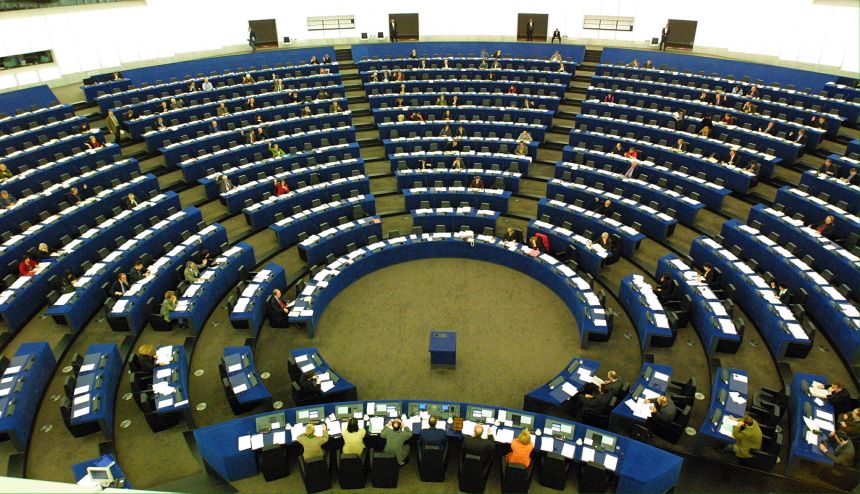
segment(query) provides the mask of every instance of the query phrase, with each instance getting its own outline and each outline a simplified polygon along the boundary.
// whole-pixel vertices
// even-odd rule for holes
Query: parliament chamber
[[[646,0],[607,10],[634,17],[603,16],[600,27],[587,27],[604,1],[577,7],[534,2],[548,14],[519,14],[516,34],[494,25],[453,29],[417,3],[418,14],[390,14],[380,6],[355,16],[312,17],[328,10],[301,5],[298,25],[272,1],[258,0],[250,11],[276,20],[244,22],[247,12],[218,3],[201,16],[238,33],[209,35],[203,25],[177,37],[186,49],[156,39],[148,51],[125,39],[116,56],[79,54],[89,43],[54,47],[56,62],[39,70],[7,65],[0,73],[0,482],[0,491],[91,492],[107,488],[167,492],[315,492],[343,490],[409,492],[857,492],[860,398],[860,82],[851,49],[810,62],[808,55],[706,46],[724,18],[709,22],[706,11],[683,10],[699,21],[704,47],[686,47],[668,8]],[[0,42],[7,42],[2,26],[44,23],[59,34],[61,19],[93,16],[135,38],[165,12],[191,16],[189,7],[148,0],[137,5],[59,7],[0,13]],[[803,6],[818,30],[839,13],[857,15],[857,5]],[[511,25],[517,5],[504,1],[488,18]],[[629,22],[636,38],[608,31],[610,22]],[[849,39],[858,40],[857,22],[839,21]],[[350,17],[365,33],[337,24]]]

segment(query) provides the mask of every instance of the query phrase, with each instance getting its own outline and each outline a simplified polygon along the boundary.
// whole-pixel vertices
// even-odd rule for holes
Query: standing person
[[[390,21],[390,42],[394,43],[398,41],[398,28],[396,23],[393,17]]]
[[[669,23],[667,22],[661,32],[660,42],[659,47],[660,51],[666,51],[666,45],[669,33],[670,33]]]
[[[559,44],[561,44],[561,35],[560,31],[557,27],[553,32],[551,40],[551,44],[556,40],[558,40]]]
[[[529,42],[533,41],[534,31],[535,27],[534,26],[533,18],[528,20],[526,32],[527,36],[527,41]]]
[[[122,129],[121,131],[119,119],[116,116],[112,110],[108,110],[107,124],[108,132],[114,135],[114,142],[118,144],[120,143]]]
[[[256,52],[256,44],[257,40],[255,31],[249,25],[248,34],[248,42],[252,50],[252,54]]]

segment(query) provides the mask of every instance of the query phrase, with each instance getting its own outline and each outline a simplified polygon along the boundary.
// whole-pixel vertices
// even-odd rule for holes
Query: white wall
[[[299,44],[352,43],[364,32],[387,31],[387,13],[419,13],[422,39],[460,38],[510,39],[515,33],[517,12],[549,13],[550,30],[558,27],[570,42],[641,45],[659,33],[667,18],[697,20],[696,50],[704,53],[731,52],[768,57],[793,65],[804,64],[824,66],[834,72],[855,73],[860,69],[858,42],[860,35],[860,10],[856,2],[800,0],[723,0],[719,3],[685,0],[432,0],[365,1],[331,0],[305,2],[276,0],[150,0],[124,3],[0,13],[0,56],[49,49],[54,50],[55,64],[29,69],[0,70],[0,89],[102,72],[121,66],[136,66],[170,58],[187,58],[220,51],[234,51],[244,46],[248,19],[276,19],[280,37],[289,36]],[[635,17],[634,31],[624,33],[582,30],[583,15],[615,15]],[[306,16],[355,15],[357,29],[338,33],[306,32]]]

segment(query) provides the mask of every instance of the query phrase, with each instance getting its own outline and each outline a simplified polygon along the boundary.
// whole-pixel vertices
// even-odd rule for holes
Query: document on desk
[[[603,463],[606,468],[611,471],[615,471],[617,466],[618,461],[618,457],[611,455],[605,454]]]
[[[504,429],[498,429],[495,434],[494,438],[497,442],[508,443],[508,444],[512,442],[514,438],[514,429],[502,428]]]
[[[86,402],[90,401],[90,397],[89,393],[88,393],[80,395],[76,396],[75,396],[73,401],[73,405],[77,405]]]
[[[596,453],[594,449],[587,447],[583,447],[583,448],[581,456],[581,461],[586,462],[593,462],[595,458],[595,453]]]
[[[554,438],[546,436],[541,436],[540,450],[547,452],[552,452],[554,447]]]
[[[814,422],[819,430],[822,430],[828,432],[833,432],[834,428],[832,420],[826,420],[819,418],[815,418]]]
[[[251,448],[251,437],[252,436],[248,435],[238,437],[238,451],[243,451],[247,450]]]
[[[734,391],[730,391],[729,396],[733,402],[738,404],[742,404],[746,403],[746,399],[739,393]]]
[[[737,331],[731,319],[718,319],[720,326],[722,332],[726,334],[732,335],[736,335]]]
[[[290,431],[291,437],[293,442],[297,441],[299,437],[305,434],[306,424],[297,423],[290,427]]]
[[[369,419],[370,431],[371,433],[376,434],[380,433],[384,427],[384,417],[378,416],[374,416]]]
[[[314,369],[315,365],[312,363],[308,363],[301,366],[300,367],[300,371],[301,369],[302,373],[306,373]]]
[[[248,389],[248,385],[243,383],[237,386],[233,387],[233,390],[234,394],[239,394],[247,390]]]
[[[655,319],[655,323],[658,328],[668,328],[670,327],[669,323],[668,318],[665,314],[654,314]]]
[[[72,413],[72,418],[77,418],[86,415],[90,413],[90,407],[88,406],[86,407],[74,410],[73,415]]]
[[[275,431],[273,434],[273,444],[285,444],[286,442],[286,432],[285,430],[281,430],[279,431]]]
[[[256,434],[251,436],[251,446],[253,450],[262,449],[264,446],[264,441],[263,434]]]
[[[569,459],[573,459],[575,452],[575,448],[574,444],[570,443],[564,443],[560,452],[562,456]]]
[[[564,382],[561,387],[562,391],[571,397],[575,396],[578,392],[579,391],[572,383],[568,382]]]
[[[711,309],[716,315],[720,317],[727,316],[727,313],[725,308],[721,302],[708,302]]]
[[[156,372],[156,378],[160,379],[169,377],[171,375],[172,369],[170,368],[161,368],[163,369],[158,369]]]
[[[818,435],[811,431],[807,431],[805,435],[805,439],[808,444],[813,445],[817,445],[818,443]]]
[[[644,388],[642,394],[642,396],[646,399],[654,399],[661,395],[660,394],[648,388]]]
[[[335,387],[335,383],[330,380],[326,380],[328,381],[321,381],[320,384],[320,388],[323,393],[327,392]]]

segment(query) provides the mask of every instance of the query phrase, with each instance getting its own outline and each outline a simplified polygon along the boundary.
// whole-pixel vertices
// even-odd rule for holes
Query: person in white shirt
[[[202,89],[205,91],[210,91],[214,88],[213,87],[212,83],[210,82],[208,78],[204,78],[204,80],[202,84]]]

